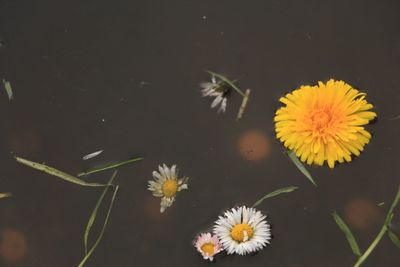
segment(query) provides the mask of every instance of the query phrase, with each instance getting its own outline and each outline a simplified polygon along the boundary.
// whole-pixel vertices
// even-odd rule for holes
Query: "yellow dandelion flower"
[[[277,137],[284,145],[287,148],[294,151],[301,161],[305,162],[310,165],[314,163],[322,166],[326,160],[330,168],[334,167],[336,160],[340,163],[345,161],[350,162],[352,159],[351,155],[359,156],[365,145],[370,142],[371,134],[363,127],[376,117],[376,112],[370,111],[374,106],[365,100],[366,94],[360,92],[344,82],[331,79],[327,83],[319,82],[317,86],[302,86],[279,100],[286,105],[277,110],[274,120]]]

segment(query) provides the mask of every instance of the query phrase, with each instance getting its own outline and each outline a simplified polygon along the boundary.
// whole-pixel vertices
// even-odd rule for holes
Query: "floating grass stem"
[[[16,161],[30,167],[44,172],[49,174],[60,178],[69,182],[83,186],[98,187],[110,186],[108,185],[110,184],[89,183],[82,180],[64,172],[49,166],[31,161],[20,157],[15,157]]]
[[[379,243],[386,233],[392,241],[396,246],[400,247],[399,239],[395,233],[390,230],[390,225],[393,219],[394,215],[393,211],[400,202],[400,185],[397,192],[397,193],[393,202],[386,216],[386,218],[382,227],[378,234],[367,249],[366,248],[365,252],[359,255],[359,249],[355,239],[353,235],[350,230],[344,222],[335,211],[333,215],[336,222],[339,227],[345,234],[354,254],[358,255],[358,259],[354,266],[354,267],[358,267],[362,265],[368,257],[373,251]]]
[[[389,229],[388,231],[388,235],[391,241],[400,249],[400,239],[394,232]]]
[[[239,112],[238,112],[236,120],[240,120],[242,118],[243,114],[248,102],[251,91],[250,89],[246,89],[245,96],[243,98],[242,103],[240,107]]]
[[[85,242],[85,256],[79,264],[78,267],[82,267],[87,261],[93,253],[99,244],[104,234],[109,218],[119,187],[118,184],[117,186],[115,186],[114,190],[108,209],[102,228],[95,242],[91,248],[87,252],[87,239]],[[94,223],[98,208],[100,207],[103,200],[109,188],[110,187],[108,187],[104,189],[104,190],[97,203],[96,204],[95,208],[92,213],[91,217],[89,219],[88,224],[85,233],[86,235],[86,231],[89,233],[91,226]],[[113,176],[110,180],[111,180],[111,183],[114,176],[115,178],[115,172]]]
[[[5,193],[0,193],[0,199],[4,198],[8,198],[12,196],[12,193],[10,192],[3,192]]]
[[[8,98],[10,101],[13,100],[14,96],[13,98],[13,91],[11,85],[12,84],[8,81],[4,79],[2,80],[4,88],[8,96]]]
[[[304,174],[309,181],[315,186],[317,186],[317,185],[309,172],[305,167],[304,165],[299,159],[293,151],[288,151],[288,155],[289,157],[300,171]]]
[[[387,233],[392,240],[393,236],[393,235],[390,234],[389,224],[390,225],[394,216],[393,210],[396,208],[400,201],[400,186],[399,186],[394,200],[388,212],[384,223],[380,231],[376,237],[364,253],[359,258],[354,267],[359,267],[368,257],[379,243],[383,236]],[[395,241],[394,243],[397,245]]]
[[[391,118],[387,119],[390,120],[396,120],[400,119],[400,115],[396,115],[398,116],[395,116]]]
[[[119,162],[108,163],[108,164],[98,167],[95,168],[86,172],[82,172],[77,175],[78,177],[85,176],[90,174],[99,172],[107,170],[116,168],[127,164],[143,160],[143,158],[142,157],[139,157],[135,158]]]
[[[252,207],[255,207],[262,203],[265,200],[269,198],[271,198],[284,193],[288,193],[292,192],[297,189],[298,189],[298,187],[292,186],[290,187],[286,187],[279,189],[267,194],[254,203]]]
[[[351,231],[347,225],[342,219],[335,211],[333,214],[332,214],[335,221],[338,226],[345,235],[348,242],[351,248],[353,253],[357,256],[361,256],[361,252],[357,242],[354,236]]]
[[[108,191],[108,187],[106,187],[103,191],[92,212],[87,224],[84,235],[84,243],[85,255],[89,254],[88,253],[88,239],[90,231],[93,225],[96,218],[99,207],[100,207],[103,200]],[[108,182],[110,184],[112,184],[117,174],[118,170],[115,170]]]

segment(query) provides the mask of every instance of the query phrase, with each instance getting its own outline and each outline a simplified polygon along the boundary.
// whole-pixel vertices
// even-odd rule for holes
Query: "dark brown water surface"
[[[264,194],[281,187],[298,185],[299,191],[265,201],[259,208],[269,216],[274,238],[270,246],[255,255],[218,257],[214,266],[303,266],[351,266],[356,261],[343,235],[333,221],[331,213],[336,210],[351,226],[363,250],[368,246],[379,230],[400,180],[400,120],[387,120],[400,114],[400,1],[282,1],[210,1],[134,1],[123,0],[103,1],[0,0],[0,77],[11,81],[16,99],[10,103],[3,89],[0,93],[0,192],[13,191],[13,198],[0,200],[0,267],[76,267],[83,256],[83,233],[89,215],[102,189],[84,188],[17,164],[9,152],[74,173],[108,161],[143,155],[143,162],[121,168],[116,181],[121,187],[103,239],[86,266],[109,266],[209,266],[190,244],[197,233],[208,228],[223,210],[242,204],[250,205]],[[334,169],[309,167],[319,186],[315,189],[287,158],[281,144],[274,137],[273,117],[280,96],[302,84],[311,84],[331,78],[341,79],[367,93],[380,119],[368,128],[374,136],[364,153],[352,163],[339,166]],[[210,101],[200,97],[198,82],[208,79],[203,69],[211,69],[233,78],[240,77],[240,86],[252,89],[251,100],[241,122],[234,121],[241,100],[234,94],[225,115],[219,115],[209,108]],[[182,174],[190,177],[190,190],[180,193],[174,206],[161,215],[158,201],[146,189],[146,184],[156,166],[162,162],[178,165]],[[391,267],[400,266],[400,251],[385,236],[364,266]],[[83,163],[80,157],[100,149],[106,151],[97,158]],[[109,172],[86,178],[92,181],[104,181],[110,176]],[[249,131],[257,132],[256,144],[251,140],[243,141]],[[398,216],[393,225],[399,230],[400,221]],[[252,151],[260,146],[265,146],[262,151]]]

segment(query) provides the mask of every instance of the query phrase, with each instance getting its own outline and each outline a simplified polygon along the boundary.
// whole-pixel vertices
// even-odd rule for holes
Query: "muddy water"
[[[143,162],[121,168],[117,180],[121,187],[104,238],[86,266],[207,266],[190,244],[199,231],[207,230],[223,210],[239,204],[250,205],[264,194],[284,186],[299,186],[299,191],[266,201],[259,208],[269,216],[274,238],[270,246],[253,256],[218,256],[216,266],[351,266],[356,260],[330,215],[336,209],[352,228],[362,248],[366,248],[379,230],[399,183],[400,121],[387,120],[400,114],[400,67],[399,4],[395,1],[171,1],[9,1],[1,0],[0,5],[0,76],[12,82],[15,99],[10,103],[4,92],[0,92],[0,191],[12,191],[15,197],[0,201],[0,266],[59,267],[76,266],[83,256],[83,233],[89,214],[102,190],[76,186],[17,164],[10,152],[75,173],[101,163],[141,155],[146,158]],[[310,84],[330,78],[342,79],[368,94],[368,100],[375,105],[380,120],[368,127],[374,137],[363,154],[352,163],[339,166],[333,170],[309,167],[319,186],[316,190],[297,170],[284,153],[282,146],[274,137],[273,117],[280,96],[302,84]],[[209,109],[210,101],[200,97],[198,83],[208,78],[203,69],[211,69],[233,78],[240,77],[240,86],[252,89],[251,99],[242,120],[236,123],[235,116],[241,101],[236,94],[229,100],[227,113],[221,116]],[[178,165],[182,174],[190,177],[190,190],[181,193],[173,207],[160,215],[159,202],[146,189],[146,184],[156,166],[162,162]],[[394,267],[400,265],[400,252],[385,237],[364,266]],[[82,156],[101,149],[103,154],[86,162],[81,161]],[[86,178],[93,181],[105,181],[111,174],[107,172]],[[400,222],[397,217],[393,225],[399,229]]]

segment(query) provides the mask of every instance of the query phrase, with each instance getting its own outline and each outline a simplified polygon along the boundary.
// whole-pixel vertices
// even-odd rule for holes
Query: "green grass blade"
[[[210,71],[207,70],[206,72],[213,76],[214,76],[220,79],[226,83],[230,86],[243,97],[246,97],[245,93],[244,93],[230,80],[226,77],[220,74]]]
[[[82,172],[77,175],[78,177],[85,176],[90,174],[99,172],[107,170],[116,168],[127,164],[143,160],[143,158],[142,157],[139,157],[135,158],[119,162],[108,163],[108,164],[98,167],[95,168],[86,172]]]
[[[308,180],[315,186],[317,186],[317,185],[309,172],[305,167],[303,164],[293,151],[288,151],[288,153],[289,157],[296,166],[302,173],[304,175],[305,175]]]
[[[393,202],[386,216],[385,222],[384,223],[380,231],[376,237],[370,245],[365,251],[362,256],[359,257],[354,267],[358,267],[362,265],[374,250],[381,240],[386,233],[387,231],[390,239],[397,237],[389,233],[390,231],[389,225],[390,225],[394,216],[393,210],[394,210],[399,203],[400,201],[400,185],[397,192],[397,193]]]
[[[255,207],[262,203],[265,199],[271,198],[281,194],[284,193],[288,193],[292,192],[297,189],[298,189],[298,187],[292,186],[290,187],[285,187],[274,191],[270,193],[269,193],[261,198],[256,202],[254,203],[252,207]]]
[[[388,231],[388,235],[392,242],[400,249],[400,240],[399,238],[393,231],[389,230]]]
[[[109,184],[89,183],[86,182],[75,177],[71,175],[49,166],[42,164],[37,163],[20,157],[15,157],[15,158],[18,162],[30,167],[44,172],[49,174],[60,178],[69,182],[83,186],[98,187],[109,186]]]
[[[105,220],[104,220],[102,228],[100,233],[97,239],[92,247],[85,255],[85,256],[79,264],[78,267],[80,267],[84,266],[84,265],[93,253],[99,244],[104,234],[109,218],[115,199],[117,193],[119,188],[119,186],[117,185],[114,190],[113,196],[112,196],[111,200],[106,216]],[[99,199],[100,203],[102,200],[103,199]]]
[[[90,231],[92,227],[97,216],[97,214],[99,207],[100,207],[103,200],[108,191],[109,187],[106,187],[103,191],[92,212],[87,224],[84,235],[84,243],[85,255],[89,254],[88,253],[88,239]],[[108,182],[108,184],[112,184],[116,176],[118,171],[116,169]]]
[[[389,213],[393,213],[393,212],[396,207],[400,202],[400,186],[399,186],[394,200],[389,210]]]
[[[12,193],[8,192],[4,192],[6,193],[0,193],[0,199],[3,198],[8,198],[12,196]]]
[[[332,214],[335,221],[338,226],[345,235],[348,242],[354,254],[359,257],[361,256],[361,252],[356,240],[348,226],[346,224],[336,212],[335,212]]]
[[[13,92],[10,82],[5,80],[6,79],[1,80],[3,81],[3,85],[6,92],[8,96],[9,101],[10,100],[13,100]]]

